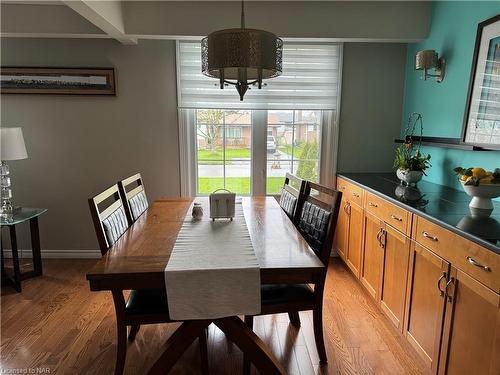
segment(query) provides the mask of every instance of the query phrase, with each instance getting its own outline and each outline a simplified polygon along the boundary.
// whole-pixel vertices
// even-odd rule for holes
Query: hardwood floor
[[[19,294],[13,292],[10,287],[3,287],[1,301],[1,373],[11,373],[12,369],[32,369],[52,374],[113,374],[115,358],[115,334],[114,311],[110,292],[90,292],[84,273],[96,262],[92,260],[44,260],[44,277],[23,281],[23,292]],[[299,313],[303,324],[299,330],[288,324],[287,314],[255,318],[254,330],[272,349],[290,374],[417,374],[425,372],[423,365],[406,344],[403,338],[395,332],[370,298],[340,260],[333,260],[329,268],[325,293],[324,310],[325,339],[329,361],[328,365],[320,366],[314,342],[311,313]],[[128,346],[125,374],[144,374],[161,352],[164,343],[176,328],[175,323],[141,327],[135,342]],[[242,354],[237,347],[227,341],[221,331],[211,324],[208,341],[210,374],[240,374],[242,370]],[[191,347],[173,369],[173,374],[187,374],[200,373],[199,353],[197,344]]]

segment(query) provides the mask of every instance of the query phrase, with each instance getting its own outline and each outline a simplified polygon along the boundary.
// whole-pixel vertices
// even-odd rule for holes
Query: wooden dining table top
[[[209,219],[209,206],[208,197],[196,198],[166,198],[155,201],[148,209],[108,251],[86,275],[92,291],[120,289],[121,290],[165,287],[164,272],[183,221],[193,201],[202,203],[204,211],[204,221]],[[280,283],[304,283],[313,282],[319,272],[325,272],[325,267],[301,235],[292,222],[273,197],[242,197],[242,207],[254,250],[260,265],[261,284]]]

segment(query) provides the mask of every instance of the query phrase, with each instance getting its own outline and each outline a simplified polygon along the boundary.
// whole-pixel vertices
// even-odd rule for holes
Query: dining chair
[[[149,206],[144,187],[143,180],[140,173],[136,174],[118,182],[118,187],[126,210],[125,212],[130,225],[134,223],[147,209]]]
[[[288,313],[292,325],[300,327],[299,311],[313,310],[313,326],[316,345],[321,364],[328,362],[324,343],[322,317],[324,287],[336,224],[340,206],[342,193],[330,188],[311,182],[307,181],[299,200],[300,211],[297,226],[303,237],[325,266],[325,270],[313,285],[313,289],[309,284],[278,284],[262,285],[261,290],[261,315]],[[249,327],[253,329],[253,316],[244,316],[245,322]],[[250,361],[244,357],[244,373],[248,374],[250,370]],[[311,194],[311,190],[315,190],[317,194]]]
[[[133,343],[141,325],[173,322],[169,317],[167,297],[165,288],[157,289],[143,289],[131,290],[126,302],[122,290],[113,290],[112,292],[117,324],[117,354],[115,368],[115,375],[123,374],[125,363],[127,347],[127,329],[130,325],[128,341]],[[102,255],[106,254],[111,247],[126,233],[129,227],[121,192],[117,183],[96,196],[88,200],[89,206],[100,248]],[[200,351],[202,366],[202,373],[208,373],[208,361],[206,331],[199,339]]]
[[[284,184],[280,195],[279,204],[295,225],[298,221],[298,214],[300,211],[299,203],[299,199],[304,190],[305,186],[305,180],[301,179],[298,177],[289,173],[286,173]]]

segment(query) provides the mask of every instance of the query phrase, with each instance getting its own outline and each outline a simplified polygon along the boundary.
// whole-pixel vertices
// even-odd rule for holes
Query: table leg
[[[15,225],[9,226],[11,245],[12,252],[13,268],[14,272],[13,279],[13,283],[14,289],[18,292],[22,292],[21,283],[21,275],[18,254],[17,239]]]
[[[148,375],[164,374],[168,373],[185,351],[191,344],[194,340],[204,334],[205,334],[204,330],[211,324],[211,320],[194,320],[184,322],[169,338],[166,343],[166,349],[156,361],[148,372]]]
[[[213,322],[225,333],[226,337],[238,346],[252,362],[261,374],[272,374],[281,375],[286,374],[285,370],[267,346],[248,326],[237,317],[230,317],[216,320]]]
[[[38,217],[33,217],[35,218],[30,219],[30,225],[31,243],[32,247],[33,267],[34,269],[33,276],[40,276],[43,274],[42,267],[41,252],[40,241],[38,221]]]

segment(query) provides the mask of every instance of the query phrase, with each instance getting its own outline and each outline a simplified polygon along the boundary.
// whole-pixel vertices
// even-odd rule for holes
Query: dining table
[[[91,291],[123,291],[136,289],[165,288],[165,270],[183,222],[192,206],[193,202],[201,203],[206,216],[209,211],[208,196],[194,198],[164,198],[154,201],[147,210],[88,272],[86,276]],[[268,196],[241,197],[241,204],[253,248],[259,264],[261,284],[277,284],[314,283],[327,271],[325,266],[310,247],[274,197]],[[196,338],[212,323],[222,330],[228,339],[238,346],[248,357],[261,373],[270,374],[286,374],[283,366],[263,341],[237,316],[222,318],[184,321],[167,340],[164,350],[148,371],[148,374],[162,374],[168,372]]]

